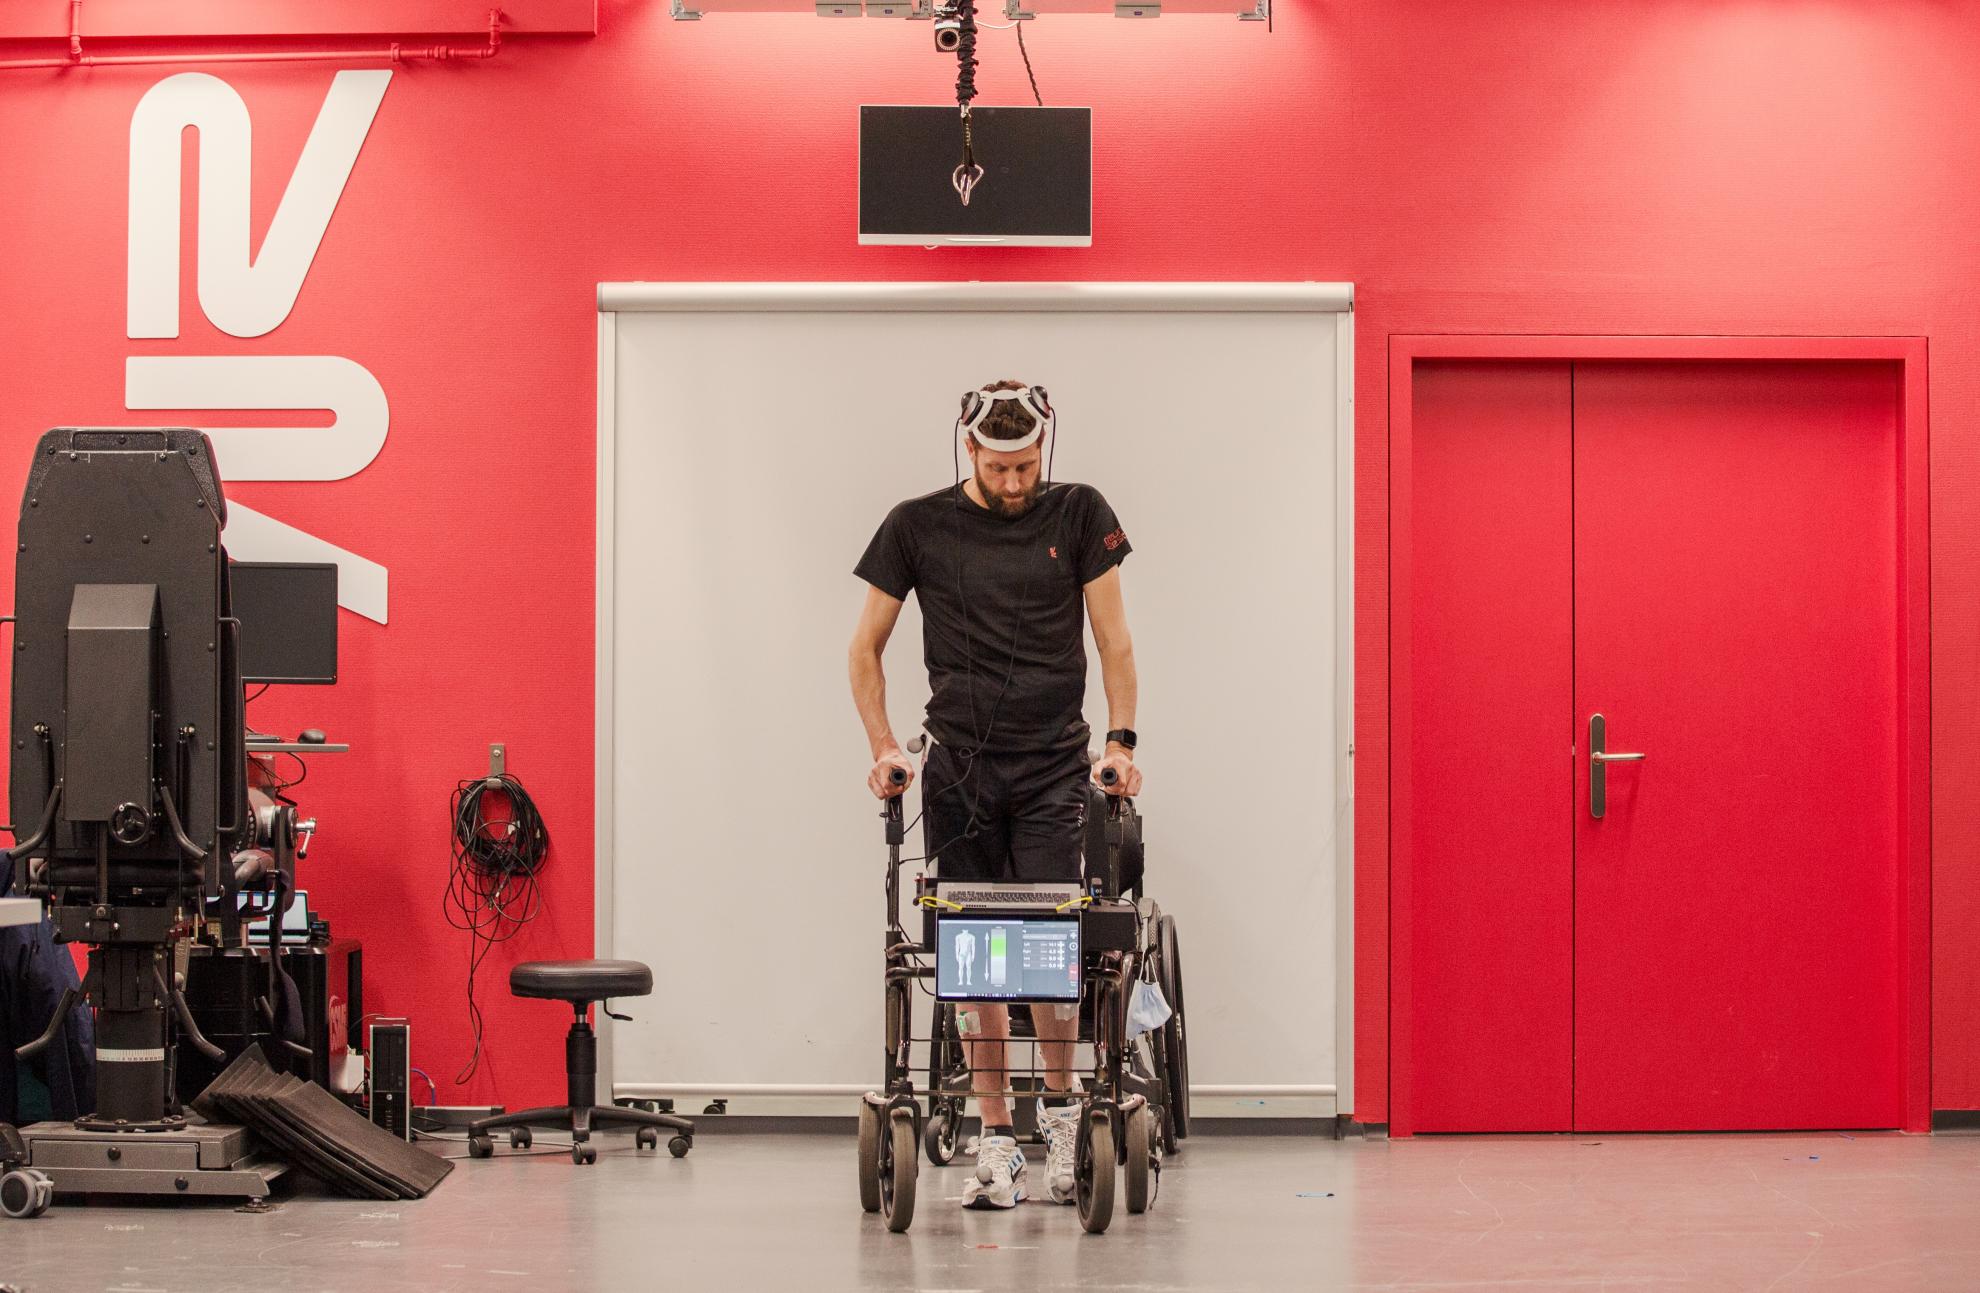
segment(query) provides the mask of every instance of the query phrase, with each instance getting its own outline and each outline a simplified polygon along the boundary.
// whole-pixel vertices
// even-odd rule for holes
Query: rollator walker
[[[908,1231],[914,1215],[920,1149],[935,1166],[948,1165],[957,1153],[970,1082],[958,1003],[1077,1002],[1079,1024],[1075,1045],[1091,1049],[1081,1097],[1075,1155],[1075,1202],[1084,1231],[1104,1233],[1112,1219],[1118,1177],[1129,1214],[1143,1214],[1157,1199],[1163,1161],[1188,1134],[1188,1069],[1183,988],[1176,922],[1143,894],[1141,820],[1132,800],[1092,788],[1084,845],[1084,884],[949,882],[926,872],[915,876],[914,899],[922,918],[919,934],[909,934],[900,915],[904,796],[888,798],[881,809],[887,846],[885,952],[885,1083],[859,1103],[859,1186],[863,1209],[882,1214],[891,1232]],[[1004,1095],[1025,1111],[1043,1087],[1037,1042],[1026,1012],[1012,1010]],[[1138,983],[1157,987],[1171,1012],[1163,1023],[1130,1039],[1130,1006]],[[1014,975],[1050,981],[1063,996],[1018,995],[1008,990]],[[911,1030],[917,992],[930,998],[931,1025],[924,1036]],[[1020,1068],[1014,1055],[1029,1040],[1032,1064]],[[893,784],[906,784],[907,772],[895,768]],[[1118,774],[1107,768],[1102,779],[1111,786]]]

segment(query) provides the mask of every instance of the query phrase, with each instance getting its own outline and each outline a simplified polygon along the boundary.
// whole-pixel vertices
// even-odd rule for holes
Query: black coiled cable
[[[474,1042],[472,1055],[453,1082],[463,1086],[477,1071],[482,1048],[483,1018],[476,996],[477,973],[493,945],[509,940],[540,913],[543,898],[537,878],[551,845],[546,825],[528,793],[513,775],[462,780],[452,796],[452,863],[442,907],[450,926],[471,933],[467,1001]]]
[[[957,6],[959,21],[957,100],[959,107],[967,109],[976,94],[975,73],[978,61],[975,54],[977,35],[975,0],[959,0]]]

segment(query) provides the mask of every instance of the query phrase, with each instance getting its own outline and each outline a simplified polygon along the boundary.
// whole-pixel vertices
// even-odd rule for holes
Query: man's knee
[[[958,1032],[965,1039],[973,1038],[988,1041],[1000,1041],[1009,1037],[1008,1007],[971,1002],[958,1007]]]
[[[1030,1006],[1033,1028],[1039,1038],[1057,1041],[1068,1040],[1076,1036],[1078,1025],[1078,1006],[1074,1004],[1059,1005],[1039,1003]]]

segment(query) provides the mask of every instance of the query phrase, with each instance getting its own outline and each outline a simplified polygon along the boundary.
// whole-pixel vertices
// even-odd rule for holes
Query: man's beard
[[[1008,499],[999,492],[994,491],[979,470],[976,474],[976,483],[988,509],[995,515],[1003,519],[1016,519],[1027,513],[1038,502],[1045,484],[1042,478],[1034,483],[1032,487],[1015,500]]]

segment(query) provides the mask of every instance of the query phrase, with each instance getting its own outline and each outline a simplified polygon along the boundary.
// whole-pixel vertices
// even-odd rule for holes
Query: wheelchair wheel
[[[1088,1233],[1099,1234],[1106,1230],[1112,1218],[1117,1160],[1112,1127],[1106,1119],[1089,1117],[1085,1122],[1077,1144],[1075,1170],[1075,1198],[1082,1227]]]
[[[1166,1078],[1169,1090],[1168,1121],[1177,1140],[1187,1138],[1189,1131],[1189,1081],[1183,979],[1174,918],[1165,915],[1160,919],[1156,939],[1160,960],[1158,983],[1173,1012],[1163,1028],[1162,1048],[1165,1054]]]
[[[1180,1151],[1168,1095],[1169,1087],[1167,1059],[1166,1027],[1157,1029],[1146,1035],[1147,1055],[1150,1072],[1162,1080],[1164,1095],[1163,1103],[1155,1107],[1155,1133],[1163,1155],[1173,1155]]]
[[[1134,1055],[1138,1075],[1160,1083],[1162,1098],[1155,1106],[1155,1132],[1163,1155],[1175,1155],[1180,1149],[1172,1110],[1173,1088],[1169,1066],[1169,1030],[1166,1024],[1138,1038]],[[1150,941],[1145,950],[1141,977],[1154,983],[1159,987],[1169,981],[1157,937],[1164,920],[1157,906],[1150,919]]]
[[[891,1233],[903,1233],[911,1226],[915,1207],[918,1161],[915,1131],[911,1117],[889,1115],[887,1132],[880,1140],[879,1182],[881,1198],[881,1210]]]
[[[860,1199],[863,1210],[870,1213],[881,1211],[880,1162],[881,1116],[878,1110],[865,1100],[861,1100],[859,1105],[858,1126],[858,1162]]]
[[[1153,1205],[1159,1188],[1160,1160],[1155,1141],[1155,1113],[1150,1106],[1143,1104],[1127,1116],[1125,1127],[1124,1193],[1127,1211],[1135,1216],[1144,1213]]]

